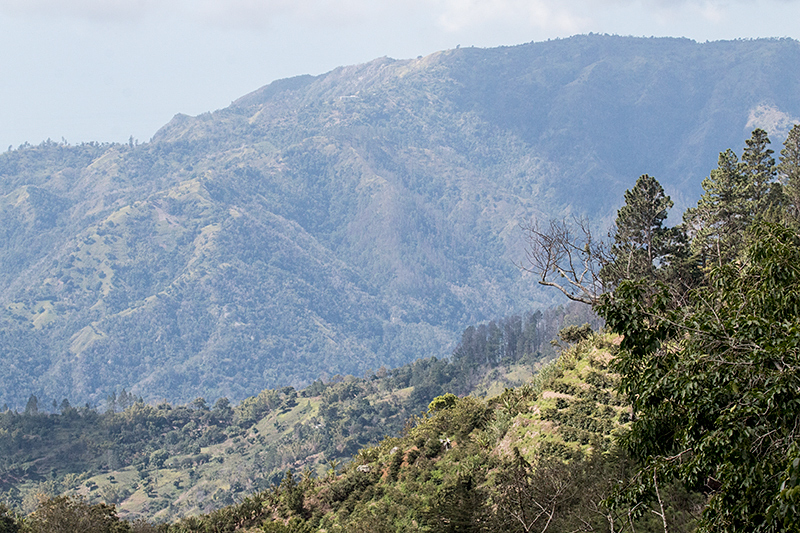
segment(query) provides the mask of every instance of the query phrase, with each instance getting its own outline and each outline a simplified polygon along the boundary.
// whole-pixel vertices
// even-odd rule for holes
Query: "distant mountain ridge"
[[[0,402],[21,407],[32,392],[42,399],[98,402],[123,387],[149,400],[189,401],[195,397],[241,399],[267,387],[308,384],[317,377],[399,365],[422,356],[446,356],[464,325],[553,303],[514,266],[524,247],[519,223],[534,218],[586,215],[599,227],[612,218],[624,191],[644,172],[656,176],[680,208],[693,202],[720,149],[739,148],[754,126],[767,127],[777,151],[783,135],[800,116],[800,44],[790,39],[697,43],[683,39],[648,39],[592,35],[488,50],[462,47],[414,60],[381,59],[319,75],[279,80],[237,100],[228,108],[194,117],[178,115],[146,144],[66,146],[49,142],[0,155]]]

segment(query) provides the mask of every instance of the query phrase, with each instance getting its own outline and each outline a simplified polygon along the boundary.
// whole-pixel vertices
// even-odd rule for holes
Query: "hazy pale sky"
[[[320,74],[339,66],[365,62],[378,57],[409,58],[459,46],[488,47],[517,44],[591,32],[623,35],[688,37],[698,41],[764,37],[800,37],[800,0],[0,0],[0,150],[26,142],[37,144],[46,139],[69,142],[147,140],[176,113],[195,115],[225,107],[233,100],[276,79],[303,74]]]

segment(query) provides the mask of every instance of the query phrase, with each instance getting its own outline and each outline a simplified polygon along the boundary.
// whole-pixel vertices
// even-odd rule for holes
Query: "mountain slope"
[[[210,406],[201,398],[187,405],[149,404],[123,390],[109,399],[107,412],[61,403],[58,414],[49,412],[48,406],[29,403],[24,413],[0,411],[0,500],[27,514],[38,505],[37,495],[80,494],[92,500],[116,504],[123,515],[167,520],[210,511],[232,504],[235,499],[279,483],[288,467],[324,473],[326,465],[348,460],[364,446],[401,433],[409,418],[423,412],[433,398],[446,392],[484,397],[498,395],[507,387],[519,386],[531,378],[555,353],[548,341],[573,314],[568,307],[501,319],[467,328],[451,360],[422,359],[392,370],[383,369],[365,378],[337,376],[327,382],[319,380],[299,391],[289,387],[265,390],[234,405],[222,398]]]
[[[287,472],[279,486],[244,499],[241,503],[197,517],[184,518],[169,531],[186,529],[230,531],[249,528],[267,531],[545,531],[628,531],[694,531],[704,495],[688,492],[678,485],[663,483],[657,502],[631,510],[607,508],[602,501],[625,483],[632,461],[616,446],[615,437],[627,430],[630,407],[612,390],[618,377],[607,369],[619,338],[589,335],[539,372],[531,382],[484,402],[473,397],[438,396],[423,415],[414,419],[401,437],[385,439],[376,446],[362,447],[341,473],[331,468],[324,477]]]
[[[694,199],[717,151],[740,144],[748,129],[760,124],[779,134],[800,115],[799,44],[791,39],[705,43],[676,39],[640,39],[592,35],[505,48],[451,50],[414,60],[381,59],[321,75],[280,80],[239,99],[228,108],[196,117],[177,116],[145,144],[23,147],[0,155],[0,402],[21,407],[32,392],[44,401],[99,402],[122,386],[149,400],[189,401],[197,396],[243,398],[265,387],[308,384],[321,375],[396,366],[423,356],[448,354],[464,325],[552,303],[553,295],[541,292],[512,263],[523,258],[520,221],[578,213],[601,225],[612,216],[622,192],[643,172],[657,176],[680,208]]]

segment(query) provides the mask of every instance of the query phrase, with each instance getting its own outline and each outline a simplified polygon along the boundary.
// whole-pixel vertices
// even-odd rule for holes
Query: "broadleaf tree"
[[[706,491],[710,497],[704,512],[702,531],[782,531],[786,527],[800,528],[800,520],[788,511],[787,496],[798,481],[791,474],[800,432],[797,415],[800,408],[800,235],[784,226],[762,222],[755,226],[753,243],[743,256],[743,265],[727,264],[712,271],[709,284],[692,291],[690,306],[669,306],[669,295],[664,288],[659,298],[641,299],[643,291],[652,290],[641,282],[624,281],[614,294],[606,294],[598,308],[610,328],[626,335],[613,366],[622,375],[620,388],[632,403],[635,419],[623,444],[645,465],[632,489],[633,494],[648,495],[655,479],[678,478],[693,489]]]

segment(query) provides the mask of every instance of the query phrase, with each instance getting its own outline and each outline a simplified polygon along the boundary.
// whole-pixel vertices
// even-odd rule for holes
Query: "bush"
[[[0,533],[17,533],[20,528],[17,522],[10,509],[3,504],[0,504]]]
[[[59,496],[40,501],[38,507],[26,520],[26,529],[32,533],[70,533],[74,532],[89,533],[131,533],[130,524],[120,520],[113,505],[100,504],[92,505],[81,497]]]
[[[561,340],[568,343],[577,343],[590,337],[593,333],[591,327],[587,322],[581,326],[570,325],[564,328],[559,331],[558,335]]]

